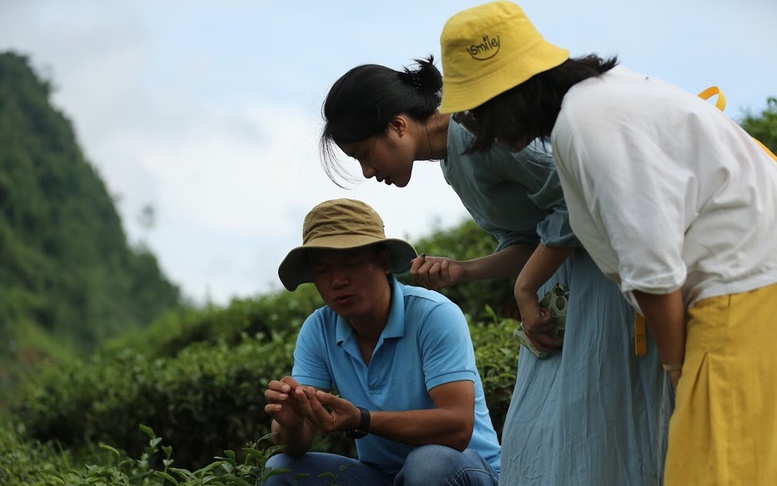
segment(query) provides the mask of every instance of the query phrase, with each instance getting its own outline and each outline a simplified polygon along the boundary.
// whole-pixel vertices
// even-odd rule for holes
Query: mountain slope
[[[37,76],[24,56],[9,52],[0,54],[0,349],[7,348],[21,360],[35,336],[50,336],[56,345],[84,352],[129,328],[147,325],[162,312],[179,305],[179,289],[162,274],[153,253],[129,246],[118,214],[102,180],[78,147],[70,121],[50,104],[51,85]]]

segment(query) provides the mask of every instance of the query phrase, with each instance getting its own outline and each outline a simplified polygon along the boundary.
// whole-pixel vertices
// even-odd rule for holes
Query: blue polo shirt
[[[475,386],[475,424],[469,448],[478,452],[498,473],[500,464],[500,446],[486,405],[482,383],[476,366],[474,351],[466,319],[459,307],[439,293],[418,287],[403,285],[391,276],[392,300],[388,322],[380,337],[369,365],[365,365],[352,329],[347,321],[325,306],[310,315],[301,328],[294,353],[293,377],[302,384],[328,390],[336,389],[342,398],[373,411],[392,411],[434,409],[434,404],[428,390],[446,383],[464,380],[473,381]],[[402,467],[407,456],[416,446],[403,444],[370,434],[356,442],[359,459],[377,468],[386,475],[395,476]]]

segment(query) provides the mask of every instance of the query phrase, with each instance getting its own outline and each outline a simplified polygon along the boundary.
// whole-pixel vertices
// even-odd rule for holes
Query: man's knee
[[[429,486],[437,484],[497,484],[497,478],[495,473],[491,468],[480,456],[474,457],[475,451],[462,452],[442,445],[425,445],[414,449],[407,457],[401,475],[404,480],[403,483],[408,486],[420,485]]]
[[[403,468],[405,480],[407,484],[434,484],[435,479],[449,476],[460,468],[462,460],[462,453],[454,449],[445,446],[437,445],[424,445],[416,448],[408,455]]]
[[[278,453],[273,455],[268,459],[266,463],[266,467],[276,469],[274,468],[287,467],[283,465],[287,463],[287,454]]]

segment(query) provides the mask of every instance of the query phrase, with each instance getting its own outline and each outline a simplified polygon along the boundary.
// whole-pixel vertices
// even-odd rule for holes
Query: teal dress
[[[519,353],[517,380],[501,437],[502,451],[500,485],[606,486],[613,485],[657,485],[662,483],[668,424],[673,406],[671,387],[662,369],[656,346],[648,335],[648,355],[637,357],[634,350],[634,311],[621,294],[616,284],[605,277],[580,245],[571,230],[561,187],[549,149],[536,141],[521,152],[513,153],[497,146],[487,153],[462,155],[473,136],[452,118],[448,134],[448,159],[441,163],[444,176],[479,226],[499,240],[498,250],[516,244],[576,247],[575,251],[538,293],[540,298],[557,282],[565,284],[570,292],[563,349],[545,359],[539,359],[523,347]]]

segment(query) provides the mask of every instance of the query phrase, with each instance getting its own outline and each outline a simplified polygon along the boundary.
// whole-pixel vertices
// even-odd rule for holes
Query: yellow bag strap
[[[726,98],[717,86],[710,86],[697,95],[701,98],[707,100],[716,95],[718,96],[715,105],[720,111],[724,111],[726,104]],[[753,137],[753,140],[769,155],[777,162],[777,156],[759,140]]]
[[[635,312],[635,354],[638,356],[643,356],[647,354],[647,343],[646,326],[645,319],[639,312]]]
[[[754,139],[760,147],[776,161],[777,161],[777,155],[770,151],[770,149],[763,144],[760,140],[754,138]]]
[[[715,86],[710,86],[697,95],[704,100],[709,100],[713,96],[718,95],[715,105],[720,111],[724,111],[726,104],[726,99],[724,94],[720,91],[719,87]]]
[[[647,346],[646,325],[644,317],[636,312],[635,325],[635,354],[638,356],[643,356],[647,354]],[[724,111],[727,101],[725,96],[721,91],[718,86],[710,86],[697,95],[704,100],[708,100],[714,96],[718,96],[714,105],[721,111]],[[753,140],[768,154],[777,162],[777,156],[773,153],[759,140],[753,137]]]

